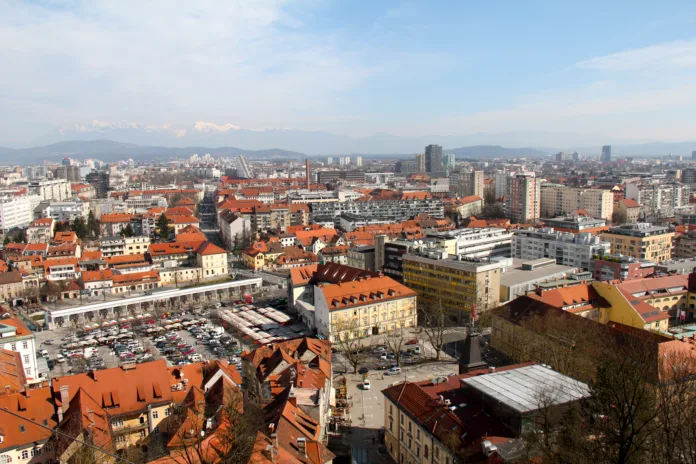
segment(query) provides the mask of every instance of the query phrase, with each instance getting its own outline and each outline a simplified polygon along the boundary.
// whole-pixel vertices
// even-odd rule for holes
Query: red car
[[[407,340],[406,345],[414,345],[419,343],[419,340],[417,339],[412,339],[408,341]]]

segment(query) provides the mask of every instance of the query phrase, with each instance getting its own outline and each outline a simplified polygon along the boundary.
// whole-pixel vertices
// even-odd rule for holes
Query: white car
[[[363,381],[362,386],[363,390],[369,390],[371,389],[371,385],[370,381],[366,379],[366,380]]]
[[[65,357],[63,355],[59,354],[59,356],[58,354],[56,360],[58,363],[62,363],[65,362]]]
[[[400,367],[393,367],[386,372],[385,371],[385,375],[399,375],[403,372],[402,371]]]
[[[49,357],[49,354],[47,350],[43,349],[44,350],[40,350],[40,352],[39,352],[42,357],[47,358]]]

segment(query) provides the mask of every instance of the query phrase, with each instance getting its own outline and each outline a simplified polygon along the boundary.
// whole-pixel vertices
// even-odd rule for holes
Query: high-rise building
[[[339,166],[345,166],[346,164],[346,157],[342,156],[340,157],[339,158]]]
[[[695,150],[693,151],[692,152],[692,159],[696,160],[696,150]]]
[[[416,172],[421,172],[421,173],[426,171],[425,156],[424,154],[417,154],[415,157],[416,168]]]
[[[575,188],[562,185],[552,184],[546,184],[541,188],[540,207],[540,212],[542,217],[549,218],[553,218],[560,215],[571,215],[575,213],[579,210],[586,210],[587,214],[595,218],[600,218],[611,220],[614,207],[613,194],[610,190],[598,189]]]
[[[459,174],[459,185],[458,194],[465,197],[474,195],[479,196],[482,200],[484,197],[484,171],[475,171],[469,172],[463,172]]]
[[[611,148],[610,144],[602,147],[602,152],[600,160],[603,162],[610,162],[612,159]]]
[[[361,167],[363,164],[363,160],[362,156],[357,156],[356,159],[355,163],[357,167]]]
[[[327,157],[327,164],[329,165],[333,164],[333,157]]]
[[[539,218],[540,210],[541,185],[532,172],[525,174],[519,174],[509,179],[508,184],[508,190],[505,203],[507,217],[514,223],[527,224],[535,222]]]
[[[428,145],[425,149],[425,172],[439,174],[434,177],[436,177],[441,173],[445,173],[445,167],[443,163],[442,154],[442,147],[438,145]]]
[[[567,160],[567,156],[565,152],[560,152],[555,155],[555,160],[558,161],[562,162]]]
[[[350,156],[346,156],[345,159],[345,163],[346,165],[350,165],[351,163],[351,158]]]
[[[446,169],[448,174],[450,174],[454,171],[456,164],[456,155],[454,154],[446,154],[445,157],[445,163]]]
[[[110,177],[109,173],[101,171],[95,171],[89,173],[86,177],[86,182],[93,186],[96,192],[97,198],[106,198],[108,194],[109,185],[110,181]]]
[[[503,171],[497,171],[494,175],[494,179],[496,194],[496,199],[502,198],[507,195],[508,183],[511,176],[511,173]]]

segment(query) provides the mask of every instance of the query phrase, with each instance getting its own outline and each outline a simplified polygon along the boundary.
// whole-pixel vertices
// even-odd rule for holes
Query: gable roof
[[[55,409],[51,399],[51,391],[49,387],[33,388],[28,396],[23,393],[16,393],[0,396],[0,409],[5,409],[28,420],[24,420],[11,414],[3,414],[1,428],[4,441],[0,445],[0,453],[7,450],[43,442],[51,437],[52,432],[44,427],[51,429],[56,427]],[[35,423],[43,425],[43,427]]]

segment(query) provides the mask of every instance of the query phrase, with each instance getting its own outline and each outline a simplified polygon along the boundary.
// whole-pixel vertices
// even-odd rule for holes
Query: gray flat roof
[[[572,378],[559,373],[550,368],[539,365],[532,365],[520,368],[462,379],[461,381],[470,387],[475,389],[522,414],[538,410],[543,406],[559,405],[575,401],[589,396],[589,390],[587,385]]]
[[[515,258],[512,267],[508,268],[500,277],[500,285],[508,287],[541,280],[547,277],[552,278],[560,273],[574,271],[577,267],[555,264],[531,270],[525,270],[521,269],[521,263],[530,262]]]

